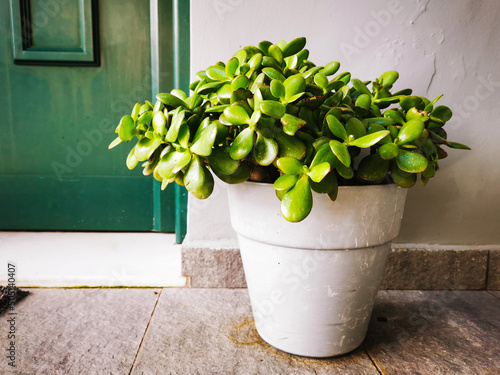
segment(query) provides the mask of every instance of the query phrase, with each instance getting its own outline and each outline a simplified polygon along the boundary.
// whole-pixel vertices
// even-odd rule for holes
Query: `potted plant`
[[[399,74],[393,70],[370,82],[352,78],[349,72],[338,73],[340,65],[337,61],[319,67],[310,61],[305,38],[297,38],[288,43],[281,41],[276,44],[266,41],[240,49],[227,63],[219,62],[196,74],[197,78],[190,86],[191,96],[179,90],[158,94],[156,102],[136,103],[130,115],[123,116],[116,130],[118,137],[109,147],[138,138],[125,162],[130,170],[141,163],[145,175],[152,174],[164,187],[175,181],[200,199],[209,198],[214,186],[214,175],[228,184],[232,224],[237,233],[257,329],[262,338],[279,349],[304,356],[323,357],[343,354],[356,348],[363,341],[392,240],[398,235],[407,189],[415,184],[418,176],[424,186],[433,177],[447,154],[443,148],[470,149],[465,145],[449,141],[443,127],[453,114],[448,107],[436,104],[441,95],[433,100],[412,94],[412,89],[391,92]]]

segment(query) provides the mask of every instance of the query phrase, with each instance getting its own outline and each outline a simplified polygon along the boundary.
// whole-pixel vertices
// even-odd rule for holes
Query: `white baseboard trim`
[[[181,247],[175,244],[175,235],[162,233],[126,233],[120,232],[106,233],[84,232],[0,232],[0,285],[6,285],[8,281],[8,263],[15,264],[15,285],[19,287],[119,287],[182,287],[186,285],[186,278],[181,275]]]

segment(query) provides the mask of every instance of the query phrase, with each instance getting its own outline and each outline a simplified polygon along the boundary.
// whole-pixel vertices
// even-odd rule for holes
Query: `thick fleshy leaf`
[[[280,47],[276,45],[271,45],[268,50],[268,54],[274,58],[279,65],[281,65],[283,62],[283,53]]]
[[[140,111],[141,105],[140,103],[136,103],[133,108],[131,114],[131,116],[135,122],[138,119]]]
[[[248,87],[249,81],[247,77],[245,76],[241,76],[241,75],[233,79],[230,87],[232,92],[237,91],[237,90],[242,88],[247,89]]]
[[[395,183],[399,186],[405,188],[409,188],[413,186],[416,182],[417,178],[417,175],[413,173],[409,173],[402,170],[394,163],[391,167],[390,170],[390,175],[394,183]]]
[[[233,57],[234,58],[230,59],[225,68],[225,76],[229,78],[232,78],[235,74],[239,66],[239,61],[237,58]]]
[[[402,108],[406,111],[410,110],[411,108],[415,107],[419,110],[423,110],[425,108],[425,104],[421,98],[417,96],[406,96],[400,99],[400,101],[401,108]]]
[[[313,199],[308,176],[304,174],[297,182],[293,188],[286,193],[281,202],[281,211],[284,218],[291,222],[300,222],[308,216],[312,209],[313,203]]]
[[[131,140],[135,135],[136,133],[134,119],[130,116],[126,115],[128,116],[123,116],[120,122],[120,124],[118,128],[118,135],[123,142],[127,142]]]
[[[208,156],[211,154],[214,143],[217,133],[217,125],[213,123],[204,129],[199,138],[190,148],[191,151],[196,154],[202,156]]]
[[[336,168],[337,171],[340,176],[345,179],[352,179],[354,175],[354,172],[352,167],[347,167],[343,164],[341,163],[337,163]]]
[[[163,112],[160,111],[155,114],[153,118],[153,126],[156,133],[164,135],[166,128],[166,118]]]
[[[287,57],[295,54],[299,52],[305,47],[306,43],[306,38],[302,37],[301,37],[294,39],[285,45],[282,49],[283,57]]]
[[[252,69],[258,69],[261,65],[263,57],[261,53],[256,53],[248,60],[248,64],[251,70]]]
[[[261,112],[271,117],[278,118],[280,118],[284,116],[286,112],[286,107],[285,105],[275,101],[271,100],[265,100],[260,103],[260,108]]]
[[[349,146],[355,146],[361,148],[367,148],[372,146],[390,134],[391,133],[387,130],[381,130],[383,131],[378,131],[374,133],[368,134],[351,142],[349,142]]]
[[[273,187],[274,185],[275,190],[288,190],[292,188],[296,183],[298,180],[298,175],[293,175],[283,174],[275,181]]]
[[[397,138],[394,143],[401,145],[409,143],[415,140],[420,137],[425,127],[424,123],[422,121],[413,119],[409,121],[404,124],[400,130]]]
[[[354,87],[359,93],[364,94],[371,96],[372,96],[372,93],[370,91],[362,81],[358,79],[352,79],[352,83]]]
[[[143,112],[139,117],[137,121],[138,126],[139,125],[144,124],[148,124],[150,120],[151,120],[153,115],[153,111],[152,110],[148,110],[150,111]]]
[[[217,95],[219,99],[219,102],[223,103],[227,103],[230,100],[232,92],[231,85],[230,83],[226,83],[217,90]]]
[[[227,175],[231,175],[237,172],[240,163],[229,156],[230,146],[224,146],[222,147],[218,147],[213,150],[210,156],[207,157],[211,168],[215,171],[222,174]]]
[[[215,65],[210,67],[205,71],[207,76],[211,79],[215,81],[223,81],[227,80],[227,77],[225,72],[225,68],[220,66],[221,65]]]
[[[325,74],[318,72],[318,73],[314,75],[314,82],[320,87],[324,89],[328,86],[329,82]]]
[[[224,110],[224,114],[226,118],[231,124],[236,125],[242,125],[249,124],[250,120],[250,117],[248,113],[243,106],[242,106],[238,104],[234,104],[229,107],[228,107]]]
[[[283,131],[287,134],[291,136],[294,136],[296,132],[306,124],[307,123],[303,120],[290,114],[284,114],[281,119],[281,122],[283,126]]]
[[[363,180],[373,182],[377,182],[383,179],[387,173],[389,168],[389,161],[382,159],[379,154],[372,154],[363,158],[360,162],[358,168],[358,172],[357,176]]]
[[[345,141],[347,141],[348,137],[347,133],[344,126],[335,116],[331,115],[327,115],[326,118],[327,123],[329,128],[333,135]]]
[[[197,155],[194,155],[190,163],[184,176],[183,181],[185,187],[189,191],[196,197],[201,199],[206,198],[210,195],[213,190],[214,183],[213,178],[211,174],[202,163]]]
[[[391,118],[381,117],[372,117],[374,118],[369,118],[365,120],[369,123],[367,124],[376,124],[384,126],[392,125],[395,123]]]
[[[262,69],[262,72],[271,79],[276,79],[282,82],[285,81],[285,78],[282,73],[275,69],[276,68],[268,67],[267,67]]]
[[[310,181],[310,185],[312,190],[317,193],[322,194],[329,194],[333,192],[338,190],[338,184],[337,179],[335,173],[328,173],[321,181],[317,183],[313,181]]]
[[[328,143],[328,142],[319,147],[310,165],[311,169],[320,164],[326,162],[330,164],[331,166],[335,166],[338,164],[338,160],[336,156],[334,155]]]
[[[278,154],[278,146],[274,139],[265,137],[258,131],[257,136],[255,144],[254,151],[254,156],[257,163],[263,166],[270,165],[274,161]]]
[[[281,81],[275,79],[271,81],[270,86],[271,94],[275,97],[279,99],[284,99],[286,94],[285,87]]]
[[[230,147],[230,156],[235,160],[240,160],[244,158],[252,151],[254,143],[254,130],[249,128],[245,128],[241,133],[239,133],[233,142]]]
[[[350,167],[351,162],[351,158],[348,150],[346,145],[336,140],[331,140],[329,143],[330,148],[340,161],[341,163],[347,167]]]
[[[178,137],[177,141],[181,146],[182,147],[187,149],[190,137],[190,130],[189,126],[185,123],[182,123],[179,129]]]
[[[230,184],[236,184],[241,183],[248,180],[250,176],[250,171],[249,166],[245,163],[239,163],[239,166],[236,172],[230,175],[225,175],[227,174],[220,173],[215,169],[214,168],[214,172],[218,178],[222,180],[224,182]]]
[[[184,109],[183,111],[177,112],[173,115],[172,122],[165,137],[165,139],[169,142],[175,142],[177,139],[180,127],[184,120],[186,111],[185,113]]]
[[[283,157],[287,156],[297,158],[295,159],[301,160],[305,157],[306,153],[306,146],[302,140],[297,137],[293,137],[286,134],[280,129],[276,127],[274,131],[274,138],[278,145],[279,149],[278,157]]]
[[[450,120],[452,116],[452,112],[448,107],[444,106],[437,106],[437,107],[433,109],[431,115],[443,121],[444,122],[446,122]]]
[[[379,148],[379,153],[382,159],[386,160],[390,160],[394,158],[399,154],[399,150],[398,146],[391,142],[392,143],[387,143],[383,145]]]
[[[161,93],[156,96],[156,98],[166,105],[172,107],[182,107],[187,109],[188,108],[187,104],[176,96],[168,93]]]
[[[460,143],[454,142],[449,142],[445,144],[448,146],[448,147],[458,149],[470,150],[472,149],[468,146]]]
[[[111,149],[115,147],[119,144],[123,142],[122,141],[120,137],[115,138],[113,141],[112,141],[108,147],[108,149]]]
[[[134,146],[129,153],[126,160],[126,164],[127,168],[131,170],[135,168],[138,165],[139,161],[135,158],[134,154],[135,150],[135,146]]]
[[[229,107],[229,104],[226,104],[222,105],[218,105],[211,107],[210,107],[204,112],[207,113],[220,113],[224,111],[225,109],[225,108]]]
[[[301,74],[296,74],[287,78],[283,83],[285,87],[286,91],[286,101],[294,101],[291,99],[304,92],[306,88],[306,82],[304,78]]]
[[[347,122],[346,127],[346,131],[348,135],[352,135],[356,138],[360,138],[364,136],[367,133],[365,125],[357,118],[355,117],[351,117]]]
[[[379,80],[383,87],[389,90],[399,77],[399,73],[396,71],[387,71],[380,76]]]
[[[320,72],[327,76],[333,75],[334,74],[338,71],[340,67],[340,63],[338,62],[331,62],[327,64],[326,64],[322,70]]]
[[[283,173],[291,175],[297,175],[303,172],[303,163],[296,159],[292,157],[282,157],[277,160],[277,166]]]
[[[423,171],[427,168],[428,160],[422,155],[415,152],[408,151],[404,150],[401,150],[396,158],[397,166],[402,170],[406,172],[413,173],[418,173]]]
[[[323,162],[311,168],[309,172],[307,174],[311,179],[314,182],[318,183],[323,180],[324,177],[330,172],[331,168],[330,163],[326,162]]]
[[[163,142],[158,139],[150,139],[145,137],[139,141],[135,147],[134,156],[139,161],[144,161],[148,159],[159,146]]]
[[[362,94],[356,98],[355,105],[358,107],[365,108],[363,109],[370,110],[372,103],[372,101],[371,96],[370,96],[366,94]]]

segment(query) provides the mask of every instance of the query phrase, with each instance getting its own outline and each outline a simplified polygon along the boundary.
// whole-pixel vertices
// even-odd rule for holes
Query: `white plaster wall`
[[[321,65],[334,60],[341,62],[343,70],[349,71],[356,77],[367,80],[377,77],[386,70],[396,70],[401,73],[397,88],[413,87],[415,94],[433,97],[444,93],[441,103],[454,109],[454,118],[446,127],[450,140],[468,144],[473,151],[451,151],[448,158],[441,162],[442,168],[427,187],[417,186],[410,189],[401,231],[397,243],[479,245],[500,245],[500,22],[500,0],[356,0],[272,0],[191,0],[191,75],[221,60],[227,62],[239,48],[265,40],[276,42],[281,39],[290,40],[299,36],[307,37],[311,60]],[[225,188],[218,184],[212,197],[204,201],[189,198],[187,244],[209,246],[220,248],[232,245],[235,238],[229,222]]]

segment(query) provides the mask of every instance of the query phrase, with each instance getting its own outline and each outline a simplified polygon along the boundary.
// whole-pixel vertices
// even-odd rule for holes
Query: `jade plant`
[[[314,192],[336,199],[339,185],[362,185],[394,183],[404,188],[414,186],[418,175],[425,186],[439,168],[439,161],[448,155],[442,146],[458,149],[470,149],[462,144],[448,141],[444,125],[453,115],[448,107],[436,104],[442,95],[432,100],[412,94],[412,89],[391,92],[399,76],[397,71],[387,71],[373,81],[354,80],[348,72],[338,73],[341,64],[335,61],[319,67],[310,61],[305,38],[297,38],[288,43],[281,41],[276,44],[266,41],[239,50],[227,63],[219,62],[196,74],[197,80],[190,84],[191,96],[178,89],[156,95],[157,102],[136,103],[131,114],[123,117],[116,130],[118,136],[108,148],[137,139],[126,160],[127,168],[132,169],[141,163],[144,175],[152,175],[160,182],[163,190],[169,183],[175,182],[183,186],[197,198],[209,198],[214,186],[214,174],[222,181],[231,184],[253,181],[273,184],[285,219],[295,222],[303,220],[312,210]]]

